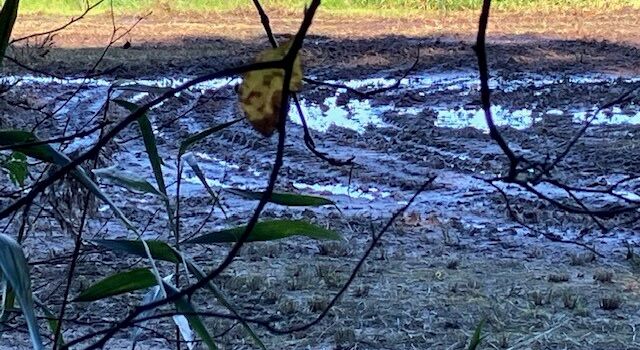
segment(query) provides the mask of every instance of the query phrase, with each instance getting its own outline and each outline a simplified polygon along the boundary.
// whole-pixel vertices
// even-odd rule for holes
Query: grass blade
[[[16,19],[19,5],[19,0],[5,0],[2,8],[0,11],[0,65],[1,67],[6,50],[8,46],[11,35],[12,30]]]
[[[295,236],[305,236],[310,238],[328,240],[341,240],[342,238],[338,233],[300,220],[271,220],[257,223],[247,239],[247,242],[258,241],[267,241],[280,239]],[[185,241],[185,243],[191,243],[208,244],[228,242],[236,242],[239,237],[244,233],[246,226],[241,226],[233,228],[214,232],[207,234]]]
[[[162,167],[163,162],[158,153],[156,137],[155,137],[151,123],[145,113],[137,120],[143,139],[145,149],[149,159],[157,185],[158,189],[164,196],[164,201],[170,225],[170,229],[172,233],[177,234],[176,222],[174,216],[174,212],[167,193]],[[137,105],[127,101],[121,100],[115,100],[114,102],[127,109],[131,112],[135,112],[138,108]]]
[[[98,300],[109,297],[134,291],[151,287],[158,284],[154,275],[148,268],[140,268],[114,274],[99,281],[82,292],[74,301],[77,302],[85,302]]]
[[[323,197],[297,194],[293,193],[275,192],[270,196],[269,202],[286,206],[312,206],[335,205],[335,202],[329,199]],[[237,189],[225,189],[225,191],[247,199],[256,200],[260,200],[264,192],[260,192]]]
[[[49,163],[61,165],[64,161],[69,159],[65,155],[55,150],[48,144],[44,144],[32,146],[24,145],[41,141],[31,132],[20,130],[0,130],[0,146],[4,146],[11,147],[14,151],[19,152],[36,159]]]
[[[179,156],[180,156],[187,152],[193,145],[207,137],[216,132],[224,129],[242,120],[244,118],[240,118],[215,126],[204,130],[186,138],[181,144],[179,150]]]
[[[480,334],[482,333],[482,328],[484,324],[484,319],[479,322],[471,339],[469,345],[468,350],[476,350],[484,337]]]
[[[133,84],[128,83],[131,81],[123,80],[125,81],[118,81],[114,82],[114,86],[117,90],[126,91],[130,91],[142,93],[146,93],[154,95],[161,95],[172,89],[168,87],[161,87],[137,83]]]
[[[26,320],[30,336],[34,349],[38,350],[43,349],[42,339],[39,330],[35,315],[34,305],[29,272],[27,262],[22,249],[18,243],[12,238],[4,234],[0,234],[0,268],[2,275],[14,292]]]
[[[93,172],[96,176],[107,179],[129,190],[152,194],[161,197],[164,201],[167,197],[146,180],[137,177],[132,174],[129,174],[123,171],[117,170],[114,166],[112,167],[97,169],[93,170]]]
[[[19,130],[0,130],[0,146],[9,146],[15,151],[20,152],[31,157],[42,161],[60,166],[64,166],[72,162],[64,153],[62,153],[56,150],[48,144],[32,146],[24,146],[25,143],[38,142],[39,140],[33,133]],[[99,188],[81,167],[76,167],[72,172],[73,176],[94,195],[109,205],[117,217],[130,229],[135,230],[133,224],[128,220],[124,214]]]

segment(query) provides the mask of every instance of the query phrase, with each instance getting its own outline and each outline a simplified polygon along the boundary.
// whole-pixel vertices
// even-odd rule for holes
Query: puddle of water
[[[423,110],[417,107],[398,107],[393,104],[378,106],[373,106],[366,100],[351,99],[344,105],[336,105],[338,94],[345,93],[345,89],[337,89],[334,96],[325,99],[323,106],[318,106],[303,100],[303,107],[308,125],[312,129],[323,132],[333,125],[363,133],[367,127],[389,127],[381,118],[384,113],[392,110],[401,114],[417,114]],[[444,72],[435,74],[427,73],[419,76],[402,79],[398,89],[404,91],[417,91],[419,96],[424,96],[450,90],[462,97],[479,91],[479,81],[474,72]],[[612,83],[619,80],[629,83],[640,81],[640,78],[620,79],[613,75],[595,73],[569,76],[548,76],[536,74],[529,74],[517,79],[509,80],[499,77],[490,79],[489,84],[491,89],[507,92],[512,92],[522,88],[531,87],[539,88],[561,83],[586,84]],[[488,131],[482,109],[470,109],[458,107],[436,106],[428,106],[437,112],[436,127],[461,128],[470,127]],[[528,109],[511,110],[505,106],[493,105],[492,110],[496,124],[500,126],[510,126],[517,129],[527,129],[537,120],[532,117],[533,111]],[[368,78],[364,79],[341,81],[329,81],[336,84],[343,84],[349,87],[364,90],[393,85],[396,80],[384,78]],[[611,116],[603,112],[595,120],[594,124],[640,123],[640,111],[633,114],[615,113]],[[585,112],[575,111],[573,120],[578,123],[584,118]],[[558,109],[550,109],[545,114],[554,115],[562,115],[566,113]],[[292,113],[292,119],[294,123],[300,124],[300,118],[297,113]]]
[[[435,123],[436,127],[459,128],[470,127],[488,132],[484,111],[481,109],[473,109],[457,108],[459,109],[438,110],[437,119]],[[499,106],[492,106],[491,110],[496,126],[510,126],[516,129],[525,129],[530,127],[534,121],[531,110],[525,109],[510,111]],[[535,121],[539,120],[541,118],[536,118]]]
[[[378,198],[386,198],[391,196],[391,192],[381,191],[376,188],[370,188],[365,191],[355,188],[351,188],[345,185],[340,184],[330,185],[325,185],[315,184],[311,185],[302,183],[294,183],[293,187],[300,190],[309,190],[321,194],[328,194],[338,196],[345,196],[356,199],[365,199],[372,201]]]
[[[396,106],[394,102],[373,106],[369,100],[351,99],[342,104],[338,102],[339,95],[345,93],[344,89],[338,89],[321,103],[302,99],[302,106],[309,128],[324,133],[332,126],[353,130],[363,134],[367,128],[390,127],[381,119],[384,113],[391,111],[401,114],[418,114],[425,108],[433,108],[437,114],[436,127],[459,128],[470,127],[487,131],[482,110],[447,106],[422,106],[418,103],[410,107]],[[8,83],[17,83],[17,86],[41,85],[70,86],[86,86],[79,93],[78,98],[73,100],[61,113],[68,113],[77,109],[82,100],[94,101],[87,106],[82,106],[86,113],[95,113],[102,105],[99,101],[101,95],[105,95],[108,86],[118,86],[124,89],[137,86],[164,87],[175,87],[187,81],[190,77],[149,79],[141,79],[129,81],[114,81],[106,79],[60,79],[27,75],[25,76],[10,76],[2,79]],[[423,96],[445,91],[458,96],[475,95],[480,87],[476,72],[466,71],[428,72],[402,79],[398,89],[393,91],[411,91]],[[557,75],[523,74],[516,79],[507,79],[500,77],[494,77],[489,81],[491,89],[508,92],[527,87],[538,88],[562,83],[589,84],[612,83],[616,81],[637,82],[640,78],[620,79],[613,75],[595,73],[567,76]],[[535,111],[524,109],[511,110],[505,106],[495,105],[492,109],[497,125],[525,129],[535,121],[532,116]],[[640,110],[623,112],[614,110],[613,113],[600,112],[593,124],[640,124]],[[328,81],[363,90],[389,86],[395,83],[395,79],[381,78],[367,78],[342,81]],[[226,78],[213,80],[195,85],[188,90],[204,93],[207,89],[217,89],[239,83],[240,78],[230,79]],[[539,113],[551,115],[568,115],[576,123],[581,123],[588,114],[585,110],[566,112],[557,109],[550,109]],[[128,99],[134,102],[142,100],[148,93],[137,92]],[[294,123],[300,124],[301,120],[296,110],[292,109],[291,118]]]
[[[301,105],[308,127],[316,131],[325,132],[332,126],[353,130],[359,133],[363,133],[367,127],[382,127],[389,126],[382,120],[381,116],[384,112],[393,108],[392,106],[372,107],[369,100],[351,100],[344,106],[337,106],[337,96],[326,98],[322,106],[306,100],[301,100]],[[294,111],[290,116],[292,122],[301,125],[302,123],[297,110],[293,109]]]
[[[16,84],[16,86],[43,85],[72,86],[99,87],[103,87],[116,86],[125,88],[128,86],[147,86],[163,88],[172,87],[176,87],[192,79],[192,77],[170,78],[144,79],[135,79],[124,81],[96,78],[76,78],[62,79],[51,77],[43,77],[31,75],[24,75],[20,76],[6,76],[1,79],[8,84]],[[229,84],[233,85],[240,82],[240,78],[224,78],[220,79],[215,79],[197,84],[188,90],[200,90],[217,89]]]
[[[619,107],[615,107],[608,111],[600,111],[595,117],[592,124],[596,125],[601,124],[607,125],[630,124],[636,125],[640,124],[640,111],[633,113],[625,113]],[[592,117],[596,110],[588,112],[581,111],[573,113],[573,121],[577,123],[582,123],[586,120]]]

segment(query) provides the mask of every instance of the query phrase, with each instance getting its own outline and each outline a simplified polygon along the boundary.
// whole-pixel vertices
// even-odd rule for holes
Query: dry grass
[[[559,269],[558,263],[544,257],[558,254],[549,252],[541,257],[523,262],[503,254],[489,259],[474,249],[462,249],[434,243],[431,249],[455,252],[456,259],[443,262],[436,256],[419,259],[395,256],[370,260],[355,284],[321,325],[296,341],[297,348],[325,342],[329,336],[333,347],[346,348],[353,346],[376,349],[392,343],[395,349],[440,348],[466,344],[468,339],[464,331],[472,330],[481,318],[488,320],[484,330],[487,346],[503,349],[515,349],[532,347],[577,349],[590,348],[616,348],[633,340],[633,333],[628,324],[635,321],[634,311],[640,304],[640,294],[630,292],[628,284],[637,279],[625,265],[603,266],[601,261],[560,267],[562,272],[549,273],[550,268]],[[348,245],[354,256],[349,258],[320,255],[291,259],[286,253],[268,263],[273,266],[288,266],[286,270],[269,269],[267,278],[277,299],[275,309],[279,315],[295,320],[308,318],[322,311],[360,253],[362,244],[352,240]],[[602,270],[614,274],[621,283],[594,283],[587,277],[600,275]],[[595,329],[607,329],[610,336],[584,336]],[[264,268],[249,259],[241,265],[251,270]],[[242,288],[234,297],[239,304],[249,291]],[[451,265],[451,261],[466,261],[453,268],[441,269]],[[298,277],[298,285],[292,290],[291,277]],[[617,312],[628,316],[622,318],[616,317]],[[429,337],[418,336],[426,333],[433,334]]]

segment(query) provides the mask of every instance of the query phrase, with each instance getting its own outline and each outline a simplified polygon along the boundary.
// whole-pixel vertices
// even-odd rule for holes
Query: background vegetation
[[[379,11],[380,9],[409,11],[416,10],[473,10],[481,8],[482,0],[324,0],[322,9],[334,11],[345,11],[353,9]],[[177,0],[173,1],[159,0],[113,0],[114,7],[119,12],[124,13],[159,8],[181,11],[223,11],[241,8],[252,9],[252,2],[248,0]],[[562,9],[566,10],[593,9],[618,9],[622,7],[640,8],[640,0],[501,0],[494,3],[492,7],[496,10],[555,10]],[[81,11],[85,8],[85,0],[34,0],[21,2],[20,6],[21,13],[33,13],[64,14]],[[269,0],[264,2],[264,6],[269,8],[278,7],[284,9],[299,9],[305,4],[305,0]],[[105,1],[94,13],[107,11],[109,7],[109,1]]]

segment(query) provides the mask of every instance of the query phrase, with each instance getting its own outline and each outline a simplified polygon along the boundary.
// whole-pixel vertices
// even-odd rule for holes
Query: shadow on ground
[[[458,40],[453,36],[437,37],[433,36],[411,37],[390,35],[386,37],[354,39],[338,39],[326,36],[309,36],[305,42],[304,59],[308,74],[324,77],[341,78],[365,76],[379,72],[383,74],[408,68],[414,62],[419,48],[420,54],[418,70],[466,70],[476,69],[476,61],[472,47],[473,42]],[[187,37],[177,42],[132,42],[131,47],[124,49],[121,43],[109,50],[98,69],[111,75],[123,78],[146,76],[196,75],[250,62],[261,49],[269,47],[264,37],[243,40],[234,40],[227,37]],[[488,45],[492,70],[511,72],[527,71],[563,73],[604,72],[623,74],[632,74],[640,71],[640,49],[632,45],[602,41],[562,40],[549,40],[528,36],[503,36]],[[10,54],[30,67],[61,75],[80,75],[91,67],[103,51],[104,47],[76,48],[55,48],[42,57],[40,50],[17,47]],[[8,62],[4,72],[15,73],[24,70]]]

